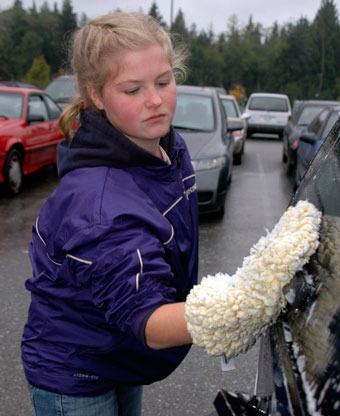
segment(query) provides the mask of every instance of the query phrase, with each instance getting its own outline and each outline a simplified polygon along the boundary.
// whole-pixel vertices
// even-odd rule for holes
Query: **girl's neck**
[[[160,148],[160,140],[159,138],[151,140],[142,140],[144,141],[139,140],[137,141],[129,137],[129,139],[133,142],[138,146],[150,153],[159,158],[162,158],[162,156]]]

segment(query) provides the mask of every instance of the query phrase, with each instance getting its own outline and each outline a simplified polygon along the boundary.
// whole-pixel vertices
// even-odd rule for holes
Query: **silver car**
[[[221,101],[228,120],[228,124],[230,127],[236,123],[240,124],[241,122],[242,128],[234,131],[232,133],[235,142],[234,147],[234,164],[238,165],[242,163],[242,157],[244,153],[245,143],[247,135],[248,124],[247,120],[250,118],[250,114],[246,113],[242,114],[238,103],[236,99],[233,95],[220,95]]]
[[[226,116],[217,90],[212,87],[184,86],[177,86],[177,104],[173,124],[174,128],[179,132],[186,142],[196,174],[199,205],[201,212],[215,212],[222,217],[224,213],[224,208],[228,186],[231,180],[233,159],[234,139],[228,128]],[[232,126],[234,130],[242,128],[240,124]]]
[[[75,75],[61,75],[53,80],[45,89],[45,92],[56,101],[63,110],[72,100],[75,96],[77,92],[76,78]]]

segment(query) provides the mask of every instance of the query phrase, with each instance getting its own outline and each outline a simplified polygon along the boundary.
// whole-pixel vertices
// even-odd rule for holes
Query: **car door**
[[[44,94],[43,96],[48,110],[49,118],[49,137],[47,145],[45,151],[45,155],[51,163],[55,163],[56,157],[56,147],[58,143],[63,137],[58,124],[58,120],[61,113],[61,109],[48,95]]]
[[[49,159],[48,152],[46,154],[46,149],[49,145],[51,126],[49,115],[45,102],[41,94],[36,93],[32,93],[28,95],[26,118],[27,125],[25,137],[25,167],[26,173],[33,171],[47,163]]]

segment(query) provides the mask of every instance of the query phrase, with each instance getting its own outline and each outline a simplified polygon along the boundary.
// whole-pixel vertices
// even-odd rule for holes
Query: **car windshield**
[[[23,105],[23,95],[19,93],[0,92],[0,118],[21,118]]]
[[[332,113],[327,122],[322,135],[322,139],[324,139],[327,137],[335,123],[339,117],[339,113]]]
[[[177,128],[202,131],[209,131],[213,130],[215,125],[213,103],[211,98],[212,97],[187,93],[179,93],[177,96],[176,112],[173,121],[173,126]]]
[[[327,138],[307,171],[301,184],[292,200],[293,205],[299,200],[308,200],[316,205],[323,214],[323,218],[320,230],[320,243],[318,251],[301,273],[296,276],[295,283],[303,289],[295,292],[298,302],[301,306],[293,309],[288,316],[289,325],[293,341],[293,346],[299,368],[303,376],[304,391],[310,392],[308,403],[310,410],[310,414],[335,415],[339,398],[340,372],[339,350],[340,346],[340,240],[340,123],[337,123],[335,128]]]
[[[308,125],[314,118],[317,114],[319,114],[324,107],[320,106],[315,106],[311,107],[305,107],[302,111],[298,119],[297,124],[302,125]]]
[[[45,92],[57,102],[61,102],[65,100],[70,101],[75,94],[76,93],[75,78],[70,76],[71,77],[64,77],[55,79],[45,90]]]
[[[235,118],[239,117],[237,111],[235,104],[233,101],[234,100],[226,99],[222,99],[222,101],[223,107],[227,116],[228,117]]]
[[[275,97],[252,97],[250,103],[248,107],[250,110],[261,111],[269,111],[286,112],[288,111],[288,107],[287,100],[283,98]]]

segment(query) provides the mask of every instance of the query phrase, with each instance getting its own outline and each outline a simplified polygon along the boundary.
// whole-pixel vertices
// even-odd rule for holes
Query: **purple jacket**
[[[43,206],[35,223],[29,252],[34,275],[26,281],[26,287],[31,293],[31,303],[22,341],[22,358],[28,383],[50,391],[73,395],[88,395],[102,393],[121,383],[136,385],[148,384],[166,377],[178,366],[189,350],[189,346],[155,350],[146,345],[144,335],[145,324],[151,313],[162,304],[183,301],[197,280],[198,231],[197,198],[195,190],[195,179],[188,152],[182,138],[173,131],[161,141],[172,162],[170,166],[140,148],[124,137],[98,113],[84,112],[81,116],[81,124],[71,144],[61,143],[58,152],[58,167],[61,179],[56,189]]]

